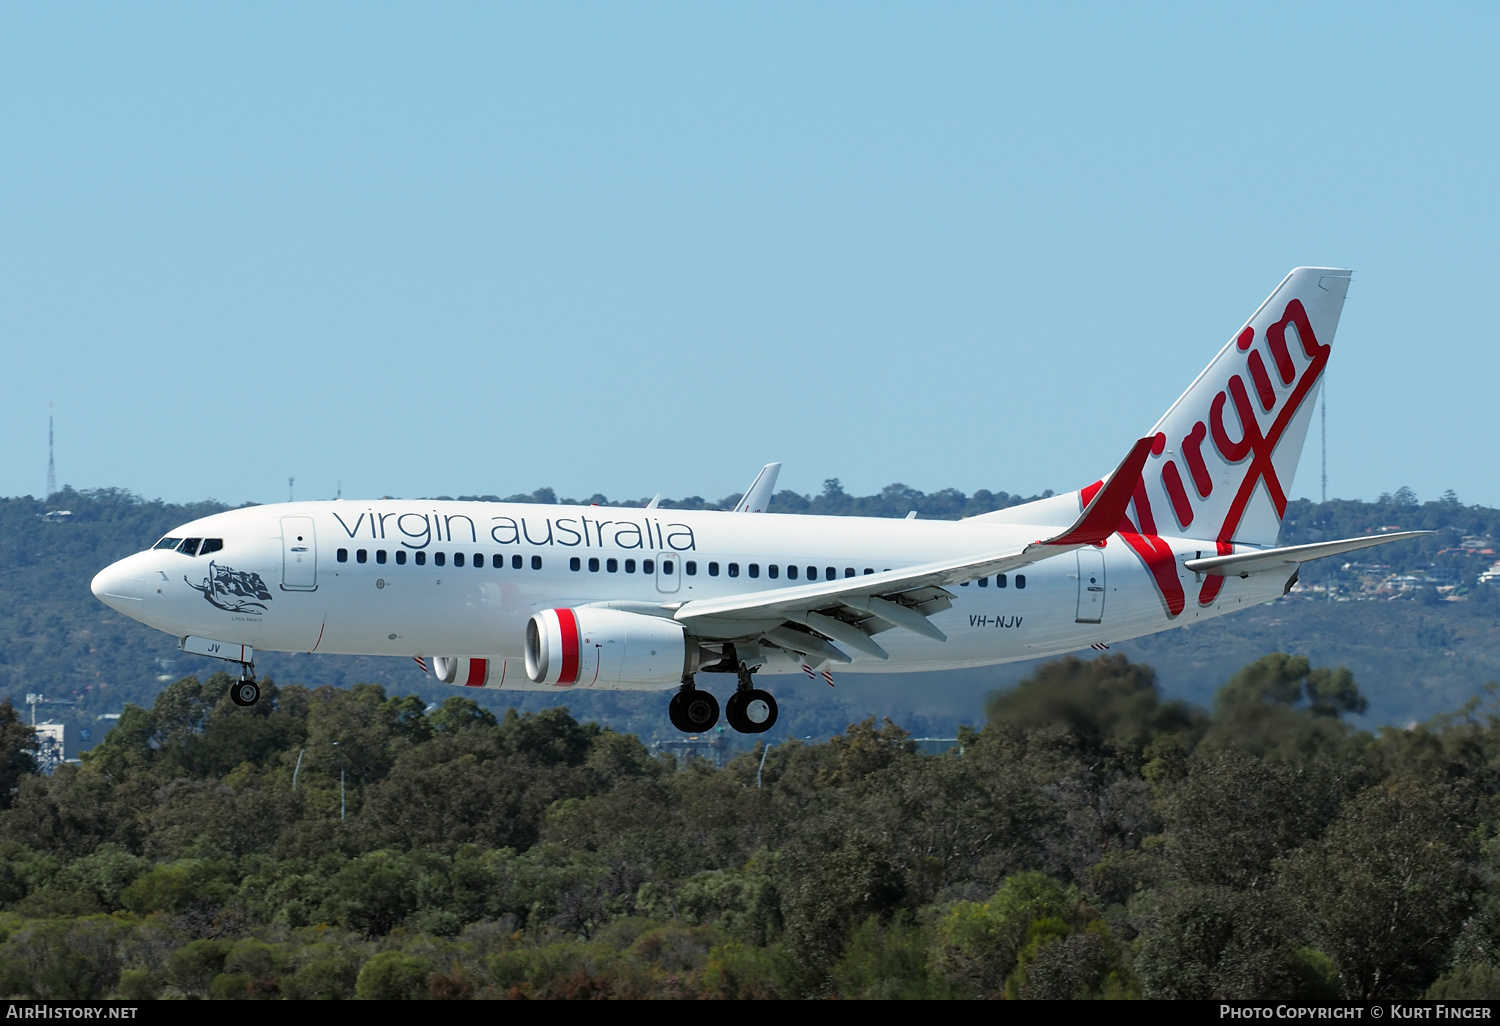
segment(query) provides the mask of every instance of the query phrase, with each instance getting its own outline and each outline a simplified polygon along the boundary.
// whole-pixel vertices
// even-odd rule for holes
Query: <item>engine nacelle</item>
[[[503,661],[476,657],[436,656],[431,659],[432,673],[441,682],[455,686],[497,688],[501,686]]]
[[[525,659],[527,676],[537,684],[564,687],[671,687],[697,668],[700,647],[688,639],[681,624],[671,619],[607,608],[581,607],[546,609],[531,617],[526,626]]]

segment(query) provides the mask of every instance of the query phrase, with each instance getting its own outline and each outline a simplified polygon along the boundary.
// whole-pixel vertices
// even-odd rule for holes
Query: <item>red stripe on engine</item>
[[[485,659],[474,658],[469,660],[469,674],[465,683],[465,687],[483,687],[485,680],[487,667],[487,663]]]
[[[576,683],[580,664],[579,631],[576,616],[572,609],[560,608],[553,611],[557,614],[560,630],[560,639],[562,651],[562,661],[558,684],[565,685]]]

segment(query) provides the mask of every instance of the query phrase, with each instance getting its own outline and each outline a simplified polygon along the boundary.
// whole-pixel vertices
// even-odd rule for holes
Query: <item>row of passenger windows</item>
[[[412,562],[419,567],[428,563],[428,552],[417,551],[411,554]],[[462,567],[470,562],[466,553],[456,551],[452,556],[453,566]],[[497,553],[490,557],[492,566],[497,570],[506,567],[506,555]],[[431,553],[433,565],[441,567],[447,564],[447,554],[439,551]],[[394,554],[395,565],[405,565],[408,561],[408,551],[399,548]],[[471,566],[482,569],[486,564],[485,553],[473,553]],[[355,561],[362,564],[369,562],[370,552],[365,549],[357,549],[354,554]],[[510,557],[510,568],[519,570],[524,568],[525,562],[520,553]],[[374,550],[374,563],[385,564],[389,561],[387,550]],[[532,555],[530,559],[530,567],[535,570],[543,569],[543,561],[541,555]],[[336,560],[341,563],[349,562],[349,549],[339,548],[336,553]]]
[[[623,572],[632,574],[637,572],[637,560],[630,558],[622,560],[615,558],[607,558],[602,561],[602,569],[609,573],[619,573],[623,563]],[[653,575],[656,571],[656,560],[643,558],[640,562],[640,573]],[[675,574],[675,562],[671,560],[662,560],[661,567],[663,574],[670,575]],[[599,572],[601,568],[601,559],[592,556],[587,562],[589,572]],[[577,556],[570,558],[570,570],[577,572],[583,568],[583,560]],[[684,564],[685,571],[690,575],[696,574],[697,566],[695,562],[689,561]]]
[[[832,566],[827,567],[788,565],[784,569],[786,580],[798,580],[804,574],[807,581],[823,580],[839,579],[839,568]],[[623,559],[590,557],[587,561],[588,572],[637,573],[638,561],[632,557]],[[722,565],[715,560],[706,564],[707,576],[738,578],[742,571],[741,563],[732,562]],[[486,566],[486,554],[454,552],[451,559],[455,567],[472,566],[479,569]],[[656,560],[647,558],[639,561],[639,572],[649,575],[656,573]],[[748,563],[742,568],[749,578],[760,578],[763,569],[760,563]],[[766,578],[780,579],[784,570],[779,564],[769,564],[764,567]],[[506,556],[501,552],[488,557],[494,569],[506,568]],[[684,574],[695,577],[699,571],[698,561],[688,560],[683,563]],[[416,566],[426,565],[429,553],[416,550],[410,557]],[[371,559],[369,550],[359,549],[354,552],[355,563],[365,564]],[[510,557],[510,568],[518,570],[526,566],[523,555],[515,554]],[[431,553],[432,565],[446,566],[447,554],[439,551]],[[399,548],[394,554],[394,564],[405,565],[408,561],[408,551]],[[576,556],[570,558],[569,569],[577,573],[584,568],[584,559]],[[541,555],[531,555],[529,564],[534,571],[544,568]],[[388,560],[388,552],[374,549],[374,563],[385,564]],[[675,574],[674,560],[661,561],[662,574]],[[995,587],[1003,589],[1008,586],[1007,574],[999,574],[994,577]],[[1018,589],[1026,588],[1026,575],[1016,573],[1013,585]],[[349,549],[339,548],[336,554],[337,562],[349,562]],[[844,567],[842,576],[849,579],[859,575],[855,567]],[[989,587],[990,579],[986,577],[973,582],[980,587]],[[875,574],[874,568],[865,567],[863,574]]]
[[[174,537],[164,537],[152,548],[174,550],[190,556],[203,555],[222,550],[224,540],[215,538],[200,539],[196,538],[179,539]]]
[[[1025,589],[1028,581],[1025,574],[1014,574],[1013,579],[1015,589]],[[1008,587],[1008,575],[1002,573],[994,577],[995,588],[1004,589]],[[975,582],[979,587],[987,587],[990,581],[988,577],[978,578]],[[961,586],[968,587],[970,582],[963,582]]]

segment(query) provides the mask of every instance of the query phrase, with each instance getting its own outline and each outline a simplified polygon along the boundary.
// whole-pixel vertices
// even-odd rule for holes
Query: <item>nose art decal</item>
[[[210,561],[208,568],[208,575],[201,584],[195,584],[184,575],[185,582],[202,593],[207,601],[219,609],[234,612],[264,611],[272,596],[259,574],[247,571],[237,571]]]

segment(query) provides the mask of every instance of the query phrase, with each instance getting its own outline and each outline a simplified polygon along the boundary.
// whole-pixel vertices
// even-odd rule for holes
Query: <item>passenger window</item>
[[[831,566],[826,568],[825,580],[833,580],[837,578],[837,569]]]
[[[760,565],[757,563],[750,563],[748,566],[748,576],[752,578],[758,578],[760,575]]]
[[[170,537],[163,537],[154,547],[154,549],[164,549],[168,550],[175,549],[181,539]]]
[[[797,566],[793,565],[789,565],[787,568],[787,578],[790,580],[794,580],[798,579],[799,570]]]
[[[959,582],[961,587],[968,587],[971,583],[968,581]]]
[[[348,561],[348,550],[345,548],[341,548],[337,550],[336,557],[337,562],[344,563]]]
[[[204,539],[199,551],[199,556],[222,550],[223,546],[223,539]]]
[[[425,564],[427,559],[427,555],[425,551],[419,551],[415,553],[415,563],[420,566]]]
[[[533,555],[531,558],[531,566],[533,570],[541,570],[543,566],[543,561],[541,555]]]
[[[739,564],[734,562],[728,563],[727,574],[730,578],[737,578],[739,575]]]
[[[368,558],[367,550],[361,549],[356,550],[356,560],[358,563],[363,564],[367,562]]]
[[[438,551],[433,554],[433,561],[435,566],[445,566],[445,553]]]
[[[982,588],[988,587],[989,583],[988,577],[982,577],[977,580],[978,586]]]
[[[1015,585],[1017,589],[1024,589],[1026,586],[1026,576],[1023,574],[1017,574],[1015,577]]]
[[[605,564],[607,572],[612,573],[618,572],[619,566],[618,560],[615,558],[607,558]]]
[[[846,567],[844,575],[847,578],[851,578],[856,576],[855,568],[851,567]]]
[[[816,566],[809,566],[806,568],[807,572],[807,579],[810,581],[816,581],[818,578],[818,570]]]
[[[523,559],[520,554],[513,555],[511,564],[512,568],[518,570],[523,568]]]
[[[397,550],[395,554],[395,563],[398,565],[405,565],[407,561],[407,554],[405,550]]]
[[[998,588],[1003,589],[1007,587],[1007,575],[1002,573],[995,576],[995,586]]]
[[[178,547],[178,552],[191,556],[196,556],[201,539],[195,538],[187,538]]]
[[[647,559],[642,561],[642,572],[645,574],[655,574],[655,568],[654,560]]]
[[[636,561],[632,558],[627,558],[624,562],[624,568],[626,573],[630,573],[632,574],[636,572]]]
[[[588,561],[588,568],[590,572],[598,572],[600,569],[600,560],[596,557],[591,557]]]
[[[697,572],[697,565],[696,561],[686,561],[684,565],[685,573],[689,576],[695,576]]]
[[[454,554],[454,567],[461,567],[465,565],[465,555],[461,551]]]
[[[875,571],[871,568],[866,567],[863,571],[865,575],[872,575]]]
[[[767,573],[768,578],[773,579],[777,579],[779,576],[779,569],[778,565],[773,564],[768,566]]]
[[[708,565],[708,576],[718,576],[720,571],[720,567],[719,563],[711,561]]]
[[[385,564],[387,561],[387,550],[376,550],[375,556],[377,564]]]
[[[575,556],[570,558],[570,570],[576,572],[581,570],[581,559]]]

